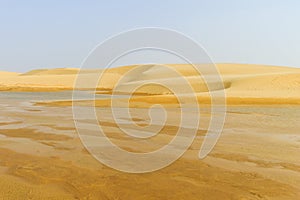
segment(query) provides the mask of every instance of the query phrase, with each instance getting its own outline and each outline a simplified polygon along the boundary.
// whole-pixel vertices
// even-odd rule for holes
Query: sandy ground
[[[4,104],[2,99],[0,134],[0,178],[0,199],[196,199],[297,199],[300,195],[300,163],[299,156],[300,142],[299,129],[300,107],[230,107],[228,111],[224,130],[218,144],[208,157],[202,160],[197,157],[210,116],[208,111],[204,109],[202,123],[197,138],[182,158],[171,165],[157,172],[142,174],[127,174],[109,168],[96,161],[86,150],[78,138],[74,126],[70,107],[42,107],[13,102]],[[121,131],[111,118],[110,108],[101,108],[97,112],[104,120],[101,124],[113,142],[132,152],[154,150],[167,143],[176,134],[179,114],[177,109],[171,109],[167,124],[157,137],[146,141],[136,141],[122,135]],[[147,124],[149,120],[144,109],[134,109],[132,114],[136,123]]]

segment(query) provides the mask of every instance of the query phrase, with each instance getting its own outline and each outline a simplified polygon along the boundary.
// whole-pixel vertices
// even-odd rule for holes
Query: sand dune
[[[1,78],[7,76],[16,76],[20,74],[18,73],[12,72],[0,71],[0,76]]]
[[[228,90],[228,94],[234,93],[238,93],[242,96],[262,96],[260,97],[266,96],[275,97],[279,95],[283,97],[298,97],[300,94],[300,73],[283,73],[281,74],[271,74],[256,76],[251,76],[234,80],[231,82],[231,86]]]
[[[166,67],[154,65],[141,65],[127,66],[109,69],[103,72],[103,76],[98,85],[97,90],[107,93],[113,91],[119,93],[142,94],[147,96],[152,95],[163,95],[163,101],[171,101],[173,92],[172,89],[176,89],[176,95],[178,93],[187,95],[191,93],[196,93],[200,101],[205,102],[209,101],[209,95],[208,91],[218,91],[224,87],[219,83],[216,75],[209,71],[207,65],[200,65],[200,69],[206,72],[200,75],[191,65],[175,64],[171,64]],[[264,102],[291,103],[298,103],[300,96],[300,69],[294,68],[275,66],[240,64],[217,64],[229,103],[232,102],[235,104],[239,102],[243,103]],[[73,89],[77,74],[80,69],[72,68],[62,68],[60,69],[35,70],[22,74],[4,72],[0,72],[0,90],[21,91],[42,91],[69,90]],[[91,74],[101,74],[102,70],[84,70],[80,72],[83,82],[88,82],[91,78]],[[139,101],[144,97],[139,97],[137,101]],[[79,89],[92,89],[83,87]],[[156,96],[154,99],[160,98]]]
[[[38,75],[60,75],[73,74],[77,74],[79,70],[80,69],[74,68],[58,68],[56,69],[40,69],[34,70],[21,74],[21,76],[25,76]]]

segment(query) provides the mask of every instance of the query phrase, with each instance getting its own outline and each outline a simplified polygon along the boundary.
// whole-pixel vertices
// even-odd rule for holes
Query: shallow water
[[[33,106],[34,101],[68,100],[72,98],[72,91],[65,92],[38,93],[22,92],[0,92],[0,167],[6,170],[0,170],[0,198],[5,195],[6,199],[140,199],[285,199],[297,199],[300,194],[300,122],[300,106],[236,106],[228,107],[227,115],[222,134],[217,144],[209,156],[202,160],[197,157],[205,133],[200,132],[194,142],[183,157],[170,166],[156,172],[144,174],[132,174],[122,173],[107,167],[96,160],[88,153],[78,137],[73,119],[72,107],[55,107]],[[133,151],[151,151],[159,148],[172,139],[175,134],[180,116],[179,109],[169,109],[171,116],[160,136],[145,140],[133,140],[123,134],[111,116],[110,108],[97,108],[97,113],[105,121],[102,125],[108,136],[113,142],[123,148]],[[133,109],[133,113],[136,124],[145,124],[150,121],[147,109]],[[206,109],[202,115],[203,125],[202,130],[206,129],[210,116]],[[130,119],[120,115],[120,121],[126,128]],[[84,119],[87,125],[87,131],[91,126],[87,115]],[[90,97],[88,93],[82,92],[82,98]],[[109,95],[97,95],[97,98],[103,98]],[[192,111],[190,117],[193,118],[197,113]],[[155,128],[160,124],[154,120]]]
[[[73,91],[61,91],[57,92],[0,92],[0,100],[6,99],[19,100],[38,101],[60,100],[70,100],[72,99]],[[93,97],[93,91],[77,91],[78,96],[83,99],[89,99],[92,95]],[[111,96],[112,95],[99,94],[95,94],[95,98],[106,98]],[[128,95],[114,95],[114,98],[123,97]]]

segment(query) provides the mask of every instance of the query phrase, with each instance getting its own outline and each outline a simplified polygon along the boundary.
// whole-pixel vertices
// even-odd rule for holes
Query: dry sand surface
[[[180,159],[168,167],[152,173],[138,174],[123,173],[107,167],[96,160],[83,146],[75,129],[70,98],[73,93],[66,91],[54,92],[58,90],[72,90],[78,69],[35,70],[24,74],[0,72],[0,90],[9,92],[0,92],[0,199],[6,200],[27,199],[141,199],[149,200],[168,199],[237,199],[251,200],[256,199],[294,200],[300,198],[300,123],[300,69],[257,65],[217,64],[222,77],[228,102],[227,116],[221,137],[212,152],[205,159],[199,160],[198,154],[209,125],[211,115],[209,106],[201,106],[201,123],[194,142]],[[115,99],[120,107],[131,107],[132,118],[124,118],[119,116],[123,123],[122,127],[136,129],[128,123],[133,120],[138,127],[147,126],[151,121],[146,108],[158,102],[166,107],[168,119],[157,135],[148,139],[133,139],[121,131],[120,124],[116,124],[110,108],[111,103],[108,98],[96,100],[96,112],[101,126],[111,141],[126,150],[133,152],[146,152],[156,150],[171,141],[179,127],[180,113],[176,97],[166,88],[155,85],[150,85],[136,91],[136,95],[130,99],[130,105],[126,96]],[[191,97],[180,81],[168,73],[167,69],[151,65],[146,65],[130,72],[136,66],[129,66],[111,69],[105,74],[98,87],[98,93],[109,93],[120,79],[122,83],[117,87],[119,95],[125,93],[130,89],[149,81],[158,80],[164,83],[172,84],[181,90],[187,105]],[[210,99],[205,82],[197,77],[197,72],[187,65],[171,65],[171,67],[184,76],[196,91],[197,98],[200,103],[209,105]],[[100,70],[87,70],[82,72],[87,81],[91,74],[100,73]],[[219,91],[218,84],[213,85],[215,78],[210,76],[215,93]],[[83,101],[79,104],[87,106],[93,105],[93,101]],[[88,129],[93,125],[87,116],[85,120]],[[157,130],[158,123],[153,125],[153,130]],[[190,117],[199,114],[196,112],[191,112]]]

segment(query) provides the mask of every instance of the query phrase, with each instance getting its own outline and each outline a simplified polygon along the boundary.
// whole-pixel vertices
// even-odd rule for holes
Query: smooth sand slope
[[[227,103],[232,104],[299,104],[300,94],[300,69],[274,66],[238,64],[216,64],[222,79],[223,85],[218,82],[218,77],[213,73],[209,71],[207,65],[199,66],[203,72],[200,77],[199,74],[191,65],[173,64],[166,67],[154,65],[128,66],[110,69],[105,71],[98,85],[97,89],[99,93],[109,93],[113,92],[120,93],[145,95],[132,98],[132,102],[138,102],[149,100],[149,95],[156,95],[151,97],[151,102],[164,103],[176,102],[172,89],[176,88],[176,95],[185,95],[186,102],[189,102],[189,95],[196,93],[199,101],[203,103],[210,103],[210,95],[208,91],[212,92],[216,92],[224,87],[227,98]],[[23,74],[0,72],[0,90],[13,91],[44,91],[67,90],[73,89],[79,69],[52,69],[50,70],[35,70]],[[90,81],[91,77],[97,77],[97,74],[101,74],[102,70],[85,70],[80,72],[81,78],[86,82]],[[105,100],[98,102],[100,106],[108,104]],[[91,89],[83,86],[81,89]]]

